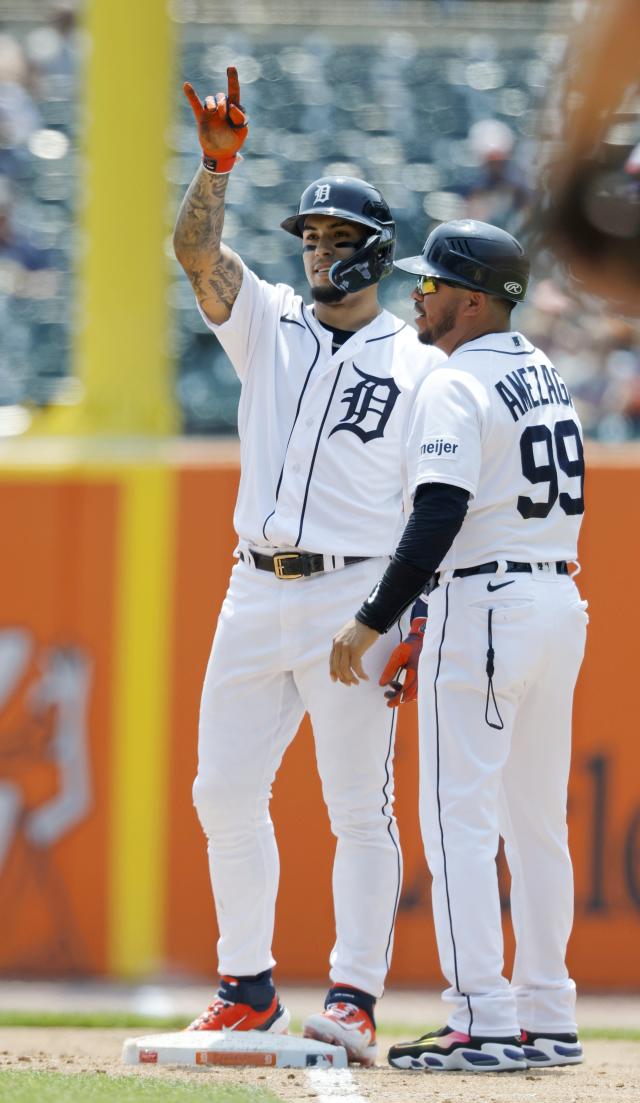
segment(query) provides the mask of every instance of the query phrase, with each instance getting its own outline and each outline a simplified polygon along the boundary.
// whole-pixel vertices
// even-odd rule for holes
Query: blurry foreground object
[[[570,273],[586,290],[603,298],[623,313],[640,315],[640,158],[637,151],[640,140],[640,5],[637,0],[593,0],[582,10],[581,27],[575,34],[566,61],[566,84],[561,90],[558,120],[552,105],[546,125],[555,117],[553,148],[543,182],[539,222],[544,244],[569,265]]]

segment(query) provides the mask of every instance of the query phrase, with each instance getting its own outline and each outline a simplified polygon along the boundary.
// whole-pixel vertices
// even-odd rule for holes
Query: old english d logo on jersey
[[[400,392],[393,378],[379,378],[360,371],[354,363],[354,369],[361,381],[353,387],[347,388],[341,401],[347,406],[343,419],[331,430],[330,436],[342,429],[356,433],[364,443],[383,436],[384,430]]]

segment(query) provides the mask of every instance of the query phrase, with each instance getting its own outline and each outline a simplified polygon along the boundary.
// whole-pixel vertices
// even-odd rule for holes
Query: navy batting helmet
[[[524,299],[528,282],[530,265],[523,248],[513,236],[496,226],[475,220],[468,219],[442,223],[429,234],[421,255],[396,261],[395,266],[404,271],[437,277],[517,303]]]
[[[338,176],[328,176],[316,180],[306,188],[301,197],[297,212],[283,221],[280,226],[288,232],[301,237],[306,216],[314,214],[333,216],[361,225],[369,231],[351,256],[332,265],[328,274],[330,282],[343,292],[355,292],[378,282],[392,272],[396,241],[395,226],[390,210],[380,192],[370,184],[360,179]]]

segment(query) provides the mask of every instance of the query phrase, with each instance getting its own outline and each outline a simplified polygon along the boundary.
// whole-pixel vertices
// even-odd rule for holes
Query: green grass
[[[617,1040],[640,1041],[640,1029],[630,1028],[584,1028],[579,1031],[581,1040]]]
[[[125,1013],[103,1012],[85,1013],[65,1012],[0,1011],[0,1027],[50,1027],[120,1029],[145,1030],[148,1034],[180,1030],[184,1028],[187,1016],[150,1017],[145,1015]],[[640,1041],[640,1028],[596,1028],[581,1028],[580,1037],[585,1040],[619,1040]],[[438,1028],[437,1024],[391,1023],[378,1021],[378,1033],[394,1037],[409,1039]],[[293,1018],[290,1028],[291,1033],[298,1034],[302,1033],[302,1021]]]
[[[150,1032],[171,1031],[184,1029],[187,1016],[175,1016],[153,1017],[146,1015],[127,1013],[101,1012],[70,1012],[0,1011],[0,1027],[18,1026],[41,1027],[58,1027],[144,1029]]]
[[[0,1099],[5,1103],[278,1103],[277,1097],[264,1089],[237,1087],[226,1084],[214,1085],[206,1076],[201,1083],[189,1082],[183,1083],[128,1077],[110,1077],[103,1074],[66,1074],[49,1072],[0,1071]]]

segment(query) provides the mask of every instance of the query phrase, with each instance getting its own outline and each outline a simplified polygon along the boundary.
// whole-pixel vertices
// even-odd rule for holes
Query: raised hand
[[[186,82],[183,89],[192,109],[197,124],[199,141],[203,152],[203,164],[208,171],[216,173],[228,173],[238,158],[238,153],[248,134],[247,117],[240,103],[240,94],[238,74],[235,67],[227,68],[228,88],[227,94],[221,93],[206,97],[203,104],[190,83]]]

